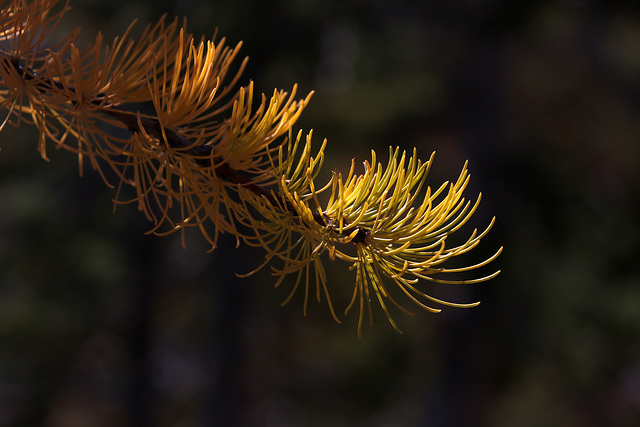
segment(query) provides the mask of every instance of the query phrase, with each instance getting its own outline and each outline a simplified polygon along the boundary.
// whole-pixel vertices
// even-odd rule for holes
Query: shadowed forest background
[[[80,179],[75,156],[50,149],[51,163],[40,159],[35,128],[4,129],[0,139],[0,426],[131,426],[637,426],[640,422],[640,175],[640,9],[635,3],[472,1],[453,2],[284,0],[164,1],[76,0],[57,34],[81,25],[81,38],[92,40],[99,29],[110,40],[138,17],[140,30],[164,13],[187,17],[189,31],[211,37],[217,27],[231,46],[243,40],[241,55],[251,57],[241,85],[253,79],[259,93],[299,86],[301,96],[316,91],[296,128],[313,129],[316,144],[329,139],[324,171],[348,170],[352,158],[362,163],[374,148],[383,162],[389,145],[417,150],[422,160],[437,152],[428,183],[433,186],[456,178],[466,158],[472,175],[467,198],[483,193],[481,206],[464,230],[481,229],[496,215],[496,227],[465,259],[472,265],[504,246],[504,252],[492,266],[503,271],[495,280],[471,287],[434,285],[433,294],[463,302],[483,301],[479,308],[396,316],[404,335],[396,334],[381,313],[358,341],[354,312],[340,325],[334,323],[325,304],[310,303],[308,316],[303,318],[301,295],[281,309],[292,283],[274,289],[268,270],[244,280],[234,276],[259,266],[264,253],[227,240],[212,254],[199,234],[189,235],[183,250],[178,236],[162,237],[143,235],[151,226],[133,204],[112,208],[113,191],[88,169]],[[341,268],[329,273],[337,307],[346,307],[353,288],[353,272]]]

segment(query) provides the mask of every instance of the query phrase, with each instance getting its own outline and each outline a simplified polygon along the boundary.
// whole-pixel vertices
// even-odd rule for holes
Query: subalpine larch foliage
[[[379,162],[375,151],[360,167],[353,161],[346,175],[336,170],[326,184],[315,182],[322,165],[326,142],[314,147],[311,133],[293,132],[293,126],[312,96],[296,99],[296,86],[288,93],[277,89],[269,96],[254,94],[253,83],[237,88],[246,60],[238,59],[240,45],[228,47],[224,40],[196,40],[177,19],[170,22],[163,18],[133,38],[133,23],[123,35],[108,43],[99,32],[93,44],[81,48],[76,45],[77,30],[63,38],[53,32],[69,6],[56,0],[15,0],[2,3],[0,22],[0,103],[5,115],[0,128],[30,124],[39,130],[38,152],[45,159],[51,146],[77,154],[81,174],[87,163],[114,189],[116,204],[135,203],[152,224],[152,233],[164,235],[196,226],[215,250],[221,233],[230,233],[240,243],[264,249],[266,259],[254,272],[269,264],[277,287],[290,275],[291,292],[284,304],[301,291],[305,315],[309,298],[326,301],[333,319],[340,321],[330,297],[331,282],[322,264],[327,260],[343,262],[354,277],[353,297],[343,312],[358,311],[358,335],[365,321],[372,323],[374,306],[382,310],[395,329],[399,331],[392,314],[394,307],[410,314],[407,303],[435,313],[443,306],[472,307],[479,303],[455,303],[432,297],[422,289],[421,282],[477,284],[495,277],[499,272],[469,280],[455,280],[455,274],[483,267],[495,259],[501,250],[481,263],[464,267],[448,267],[450,259],[472,250],[492,227],[493,221],[482,231],[473,230],[464,243],[451,245],[448,238],[468,221],[480,203],[462,196],[470,177],[465,163],[457,180],[433,188],[425,183],[434,155],[425,162],[399,148],[390,148],[387,163]],[[120,197],[122,186],[133,186],[136,196],[129,201]],[[139,111],[139,105],[147,105],[151,114]],[[107,131],[119,127],[126,132]]]

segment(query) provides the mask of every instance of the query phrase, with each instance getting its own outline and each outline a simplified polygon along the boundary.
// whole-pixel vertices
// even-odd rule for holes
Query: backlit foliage
[[[461,273],[486,265],[498,256],[500,250],[482,263],[465,267],[447,267],[449,259],[470,251],[490,229],[494,221],[481,232],[474,231],[462,244],[450,245],[448,237],[462,227],[475,212],[481,197],[469,202],[463,195],[469,179],[466,163],[457,180],[432,189],[425,181],[434,156],[426,162],[393,147],[385,164],[378,161],[375,151],[360,169],[354,160],[346,176],[336,170],[327,184],[315,183],[323,162],[326,141],[314,152],[311,132],[294,134],[292,128],[312,95],[297,100],[295,85],[290,93],[275,89],[271,96],[255,96],[252,83],[237,87],[246,62],[238,59],[240,45],[228,47],[223,40],[197,40],[185,30],[186,22],[161,20],[134,38],[134,23],[121,36],[108,43],[99,32],[93,44],[82,48],[76,45],[77,30],[61,39],[53,31],[69,6],[56,0],[3,2],[0,18],[0,104],[5,113],[0,128],[28,123],[39,129],[38,151],[45,160],[50,146],[77,154],[81,173],[87,163],[116,189],[116,204],[135,203],[152,223],[151,232],[160,235],[197,227],[215,250],[220,233],[231,233],[238,242],[265,249],[265,262],[253,272],[269,264],[277,285],[291,282],[292,289],[284,304],[302,292],[304,314],[310,297],[327,301],[333,319],[340,320],[330,296],[331,283],[322,263],[327,260],[344,262],[354,276],[353,296],[344,313],[357,309],[359,335],[366,318],[372,324],[374,306],[379,306],[395,329],[399,330],[391,314],[391,305],[408,313],[407,302],[436,313],[439,306],[472,307],[478,303],[462,304],[440,300],[426,293],[420,282],[453,283],[477,283],[494,277],[498,272],[474,279],[447,279],[446,273]],[[131,201],[120,197],[122,186],[133,186],[136,195]],[[118,177],[111,183],[106,176]]]

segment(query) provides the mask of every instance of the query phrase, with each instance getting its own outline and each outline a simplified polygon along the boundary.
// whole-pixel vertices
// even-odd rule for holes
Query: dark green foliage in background
[[[417,2],[367,1],[161,2],[76,1],[65,22],[69,28],[79,25],[90,40],[98,29],[110,38],[122,32],[135,17],[142,27],[163,14],[187,16],[190,31],[211,36],[217,26],[232,46],[243,39],[242,53],[251,57],[245,76],[265,92],[299,83],[301,93],[317,90],[298,125],[329,141],[326,167],[347,170],[351,159],[366,160],[371,148],[385,152],[387,145],[416,146],[422,159],[436,151],[432,182],[453,179],[467,158],[472,176],[470,194],[483,191],[483,200],[473,224],[485,224],[495,214],[498,223],[473,255],[479,260],[504,244],[505,250],[495,265],[504,272],[495,280],[471,287],[433,288],[435,293],[482,301],[478,308],[402,319],[403,335],[397,335],[382,318],[358,341],[352,318],[343,325],[334,324],[324,304],[311,304],[308,316],[303,318],[299,304],[278,307],[289,292],[285,284],[275,291],[268,273],[240,280],[233,273],[252,270],[262,255],[229,242],[211,255],[198,235],[189,236],[185,251],[176,236],[161,238],[142,234],[150,226],[132,204],[112,211],[113,192],[90,172],[77,178],[77,160],[70,154],[52,152],[49,164],[38,157],[33,129],[4,130],[0,139],[0,425],[161,425],[334,426],[361,425],[496,426],[637,425],[640,420],[640,272],[634,255],[640,252],[640,78],[640,14],[632,6],[581,2]],[[347,300],[354,277],[344,277]]]

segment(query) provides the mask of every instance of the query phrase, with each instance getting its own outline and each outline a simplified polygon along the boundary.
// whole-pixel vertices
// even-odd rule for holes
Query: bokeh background
[[[384,158],[388,146],[417,147],[422,159],[437,151],[430,184],[455,179],[467,158],[472,176],[468,197],[483,192],[483,201],[467,232],[497,217],[496,227],[467,260],[471,263],[505,248],[493,267],[503,270],[498,279],[470,287],[433,287],[434,294],[483,303],[472,310],[446,309],[438,315],[397,316],[404,335],[396,334],[380,314],[359,340],[354,315],[334,324],[325,305],[313,303],[304,318],[300,298],[281,308],[288,291],[286,284],[276,290],[268,273],[241,280],[234,275],[256,267],[264,254],[228,240],[211,255],[201,237],[189,234],[185,250],[176,236],[162,238],[143,234],[150,226],[134,206],[112,207],[113,192],[91,171],[78,178],[77,161],[71,154],[52,151],[50,163],[40,160],[34,129],[4,129],[0,139],[0,425],[15,426],[562,426],[640,426],[640,134],[640,12],[637,2],[465,0],[442,2],[374,0],[167,1],[75,0],[60,32],[81,25],[83,37],[92,38],[99,29],[109,38],[123,32],[134,17],[146,26],[164,14],[186,16],[191,32],[212,36],[216,27],[233,45],[242,40],[250,61],[243,82],[251,78],[262,93],[299,84],[300,94],[317,91],[297,127],[314,130],[316,143],[329,138],[325,170],[347,169],[352,158],[366,160],[372,147]],[[353,282],[352,272],[338,268],[330,277],[335,288],[344,289],[345,307]]]

